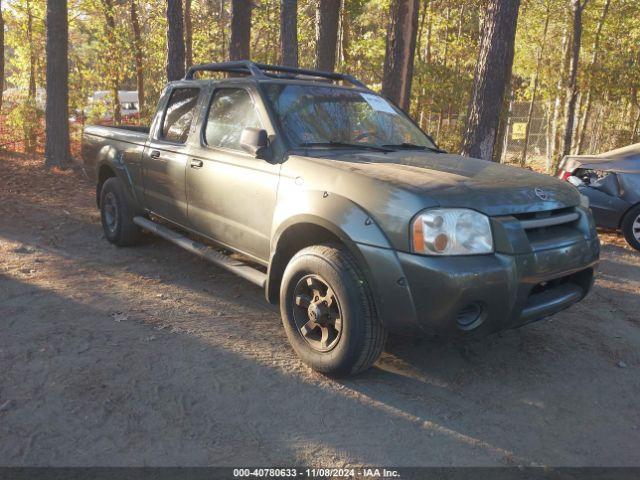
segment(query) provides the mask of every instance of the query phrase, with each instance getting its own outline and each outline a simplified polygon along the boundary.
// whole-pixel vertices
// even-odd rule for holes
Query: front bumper
[[[379,316],[389,330],[401,333],[421,332],[446,336],[453,336],[471,333],[488,333],[519,326],[552,315],[584,298],[592,286],[600,250],[600,246],[591,217],[586,209],[576,209],[580,214],[579,220],[570,224],[526,231],[522,226],[525,222],[510,216],[494,218],[493,229],[497,252],[489,255],[440,257],[419,255],[363,245],[358,245],[368,265]]]
[[[517,255],[498,254],[466,257],[427,257],[404,253],[398,255],[410,289],[415,307],[417,326],[426,333],[452,336],[468,332],[488,333],[515,327],[544,318],[566,308],[584,297],[591,288],[599,253],[599,239],[593,239],[556,249]]]

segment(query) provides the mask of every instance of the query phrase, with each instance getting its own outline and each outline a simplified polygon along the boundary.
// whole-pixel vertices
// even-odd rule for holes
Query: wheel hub
[[[327,319],[323,318],[328,315],[328,310],[320,303],[311,303],[308,308],[308,316],[309,320],[317,321],[315,322],[319,323],[323,323],[322,322]]]
[[[300,334],[311,347],[318,351],[325,352],[335,347],[341,337],[342,325],[341,313],[337,298],[328,283],[316,275],[307,275],[298,282],[294,290],[293,307],[293,314],[296,325]]]

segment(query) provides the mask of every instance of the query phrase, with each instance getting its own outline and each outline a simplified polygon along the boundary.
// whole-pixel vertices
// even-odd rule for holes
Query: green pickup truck
[[[443,152],[404,112],[351,76],[241,61],[193,66],[183,80],[169,83],[162,95],[151,127],[85,127],[82,147],[83,159],[95,176],[98,203],[106,239],[118,246],[134,245],[146,229],[262,287],[268,301],[279,305],[286,334],[298,356],[314,369],[330,374],[353,374],[370,367],[381,354],[388,331],[412,335],[419,333],[453,336],[483,334],[518,326],[547,317],[583,299],[591,288],[599,255],[599,243],[587,200],[571,185],[546,175]],[[193,79],[204,72],[215,72],[224,79]]]

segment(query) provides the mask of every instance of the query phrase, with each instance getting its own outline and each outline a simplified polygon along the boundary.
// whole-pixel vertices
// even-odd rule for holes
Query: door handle
[[[160,151],[156,150],[152,150],[150,153],[150,158],[153,159],[158,159],[160,156]]]
[[[203,161],[201,160],[192,159],[190,162],[191,169],[192,168],[199,168],[203,167]]]

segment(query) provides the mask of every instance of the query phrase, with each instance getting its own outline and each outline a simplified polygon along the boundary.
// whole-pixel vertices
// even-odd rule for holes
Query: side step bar
[[[217,251],[212,248],[191,239],[165,226],[142,217],[137,216],[133,218],[133,222],[139,226],[209,261],[214,264],[247,280],[263,288],[266,282],[266,274],[240,261],[233,259],[226,255]]]

